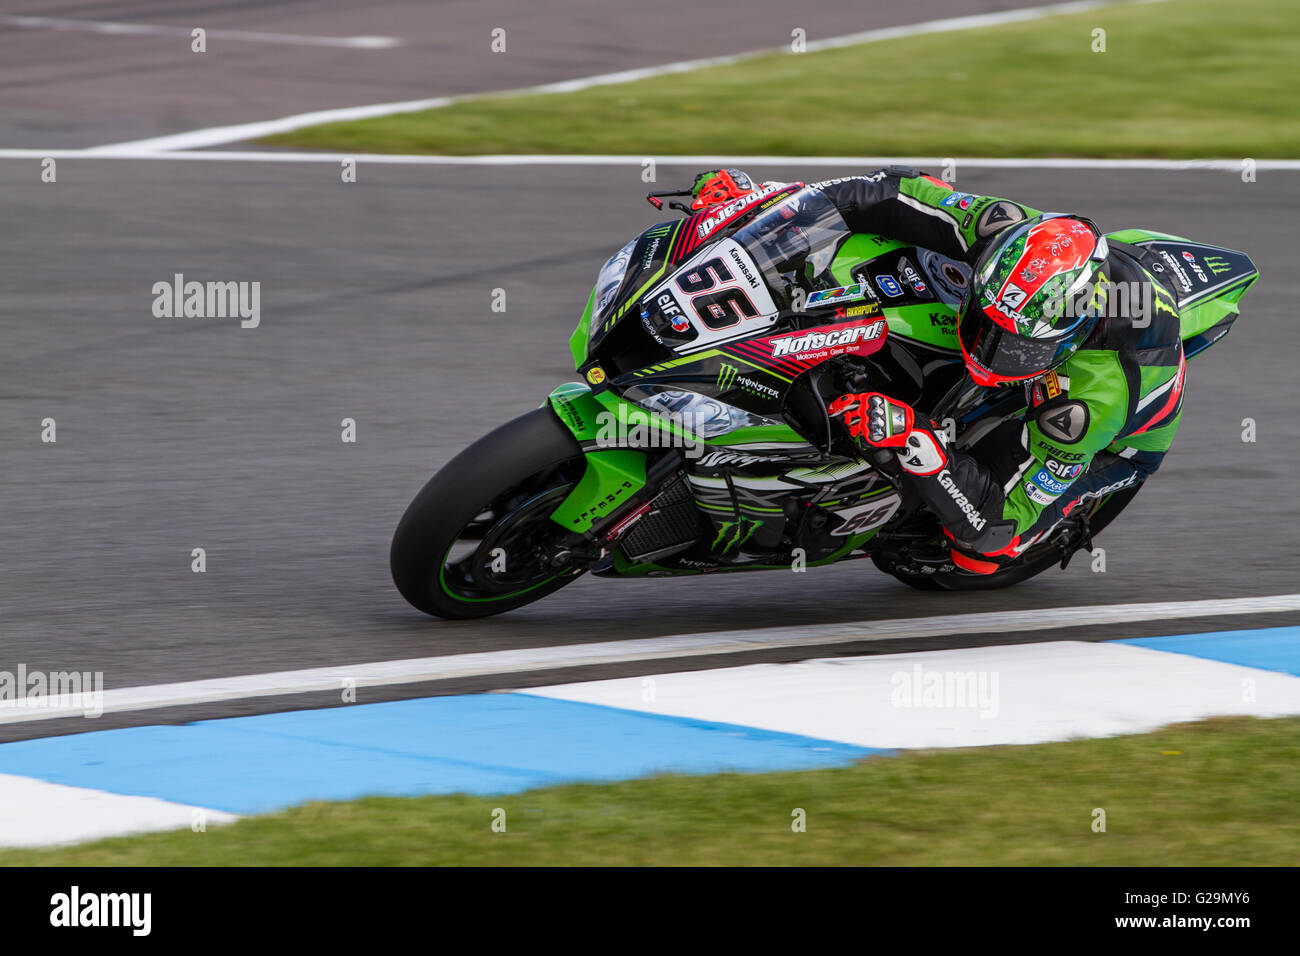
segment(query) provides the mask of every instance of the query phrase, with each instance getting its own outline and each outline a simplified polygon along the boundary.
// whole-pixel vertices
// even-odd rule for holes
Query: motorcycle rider
[[[951,448],[943,430],[902,402],[881,393],[850,393],[833,400],[828,409],[863,446],[896,451],[904,478],[942,522],[955,568],[974,574],[992,574],[1045,536],[1081,502],[1142,484],[1159,466],[1179,426],[1186,369],[1176,296],[1145,264],[1140,249],[1107,240],[1090,220],[1072,215],[1047,214],[1010,200],[955,191],[951,185],[907,167],[892,166],[869,173],[810,184],[833,202],[852,231],[875,233],[968,262],[973,270],[958,312],[960,346],[970,379],[979,385],[1026,388],[1027,410],[1021,418],[1003,423],[968,450]],[[733,169],[701,172],[692,189],[697,210],[742,196],[756,188],[746,173]]]

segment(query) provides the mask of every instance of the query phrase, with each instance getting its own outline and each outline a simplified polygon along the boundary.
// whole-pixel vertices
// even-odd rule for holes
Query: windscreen
[[[851,234],[836,208],[819,190],[804,188],[763,212],[736,233],[703,246],[642,299],[642,316],[646,329],[659,342],[682,354],[762,332],[773,325],[785,313],[802,310],[809,292],[836,285],[828,269],[840,245]]]
[[[851,234],[835,205],[817,189],[805,188],[762,214],[735,234],[734,240],[746,247],[758,266],[780,309],[790,309],[794,287],[802,287],[806,292],[827,284],[836,284],[827,271],[841,243]],[[819,284],[817,279],[827,272],[827,281]]]

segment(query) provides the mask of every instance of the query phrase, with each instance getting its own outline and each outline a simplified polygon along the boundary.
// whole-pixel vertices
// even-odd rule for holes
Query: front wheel
[[[403,597],[415,608],[438,617],[460,619],[484,617],[523,606],[557,590],[578,577],[582,571],[557,559],[567,532],[549,517],[580,479],[586,466],[580,448],[549,407],[542,407],[500,427],[459,454],[432,477],[407,508],[394,533],[390,554],[392,578]]]

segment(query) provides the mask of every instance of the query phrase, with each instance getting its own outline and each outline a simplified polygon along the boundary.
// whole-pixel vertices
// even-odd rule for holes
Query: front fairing
[[[738,210],[731,207],[652,227],[606,262],[571,343],[575,364],[593,387],[614,389],[646,408],[689,407],[697,418],[728,419],[738,431],[763,428],[793,441],[783,411],[790,388],[801,373],[818,362],[842,354],[864,354],[879,347],[885,330],[878,304],[863,283],[838,284],[833,268],[838,250],[852,235],[836,208],[820,191],[795,185],[768,188],[763,199]],[[827,334],[826,347],[783,352],[786,332],[811,330]]]
[[[621,321],[639,322],[640,316],[637,306],[638,293],[668,272],[670,246],[684,223],[678,221],[654,224],[618,251],[602,266],[582,317],[570,340],[570,346],[576,367],[580,368],[600,352],[602,344]]]

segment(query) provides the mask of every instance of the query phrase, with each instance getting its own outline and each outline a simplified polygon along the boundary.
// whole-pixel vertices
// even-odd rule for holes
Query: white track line
[[[0,774],[0,847],[28,847],[71,843],[126,834],[169,829],[190,828],[197,819],[206,824],[230,823],[238,819],[237,815],[213,809],[175,803],[157,798],[125,795],[87,788],[62,785],[25,777]]]
[[[179,36],[190,37],[195,27],[96,21],[0,14],[0,24],[19,28],[90,32],[118,36]],[[403,42],[398,38],[377,36],[330,37],[204,28],[206,37],[212,39],[276,44],[365,49],[386,49],[398,46]]]
[[[938,169],[949,162],[960,168],[1018,169],[1075,169],[1242,172],[1243,159],[1184,159],[1028,158],[881,157],[686,155],[657,156],[586,154],[499,154],[456,156],[444,155],[376,154],[258,150],[165,151],[152,148],[106,152],[97,147],[85,149],[0,149],[0,159],[91,159],[287,163],[327,163],[336,165],[346,159],[360,164],[450,166],[641,166],[649,159],[662,166],[706,167],[723,165],[764,166],[796,166],[871,169],[898,163],[926,169]],[[1300,171],[1300,160],[1295,159],[1253,160],[1257,171]]]
[[[792,53],[787,46],[680,62],[592,76],[522,88],[310,112],[267,121],[203,129],[184,133],[94,147],[95,151],[110,152],[145,149],[150,151],[195,149],[245,141],[325,123],[348,121],[446,107],[459,102],[494,97],[574,92],[593,87],[628,83],[657,76],[684,73],[710,67],[722,66],[777,53]],[[930,21],[909,25],[872,30],[807,42],[806,52],[891,40],[914,35],[958,31],[1081,12],[1119,4],[1159,2],[1163,0],[1078,0],[1064,3]]]
[[[386,686],[459,678],[522,673],[551,669],[741,653],[779,648],[818,647],[850,643],[960,634],[1001,633],[1212,616],[1275,613],[1300,610],[1300,593],[1267,597],[1101,606],[985,613],[703,633],[630,640],[519,649],[325,667],[110,690],[103,693],[104,714],[307,692],[338,691],[346,686]],[[34,705],[12,700],[0,702],[0,724],[83,716],[85,706],[43,706],[51,701],[39,698]]]

